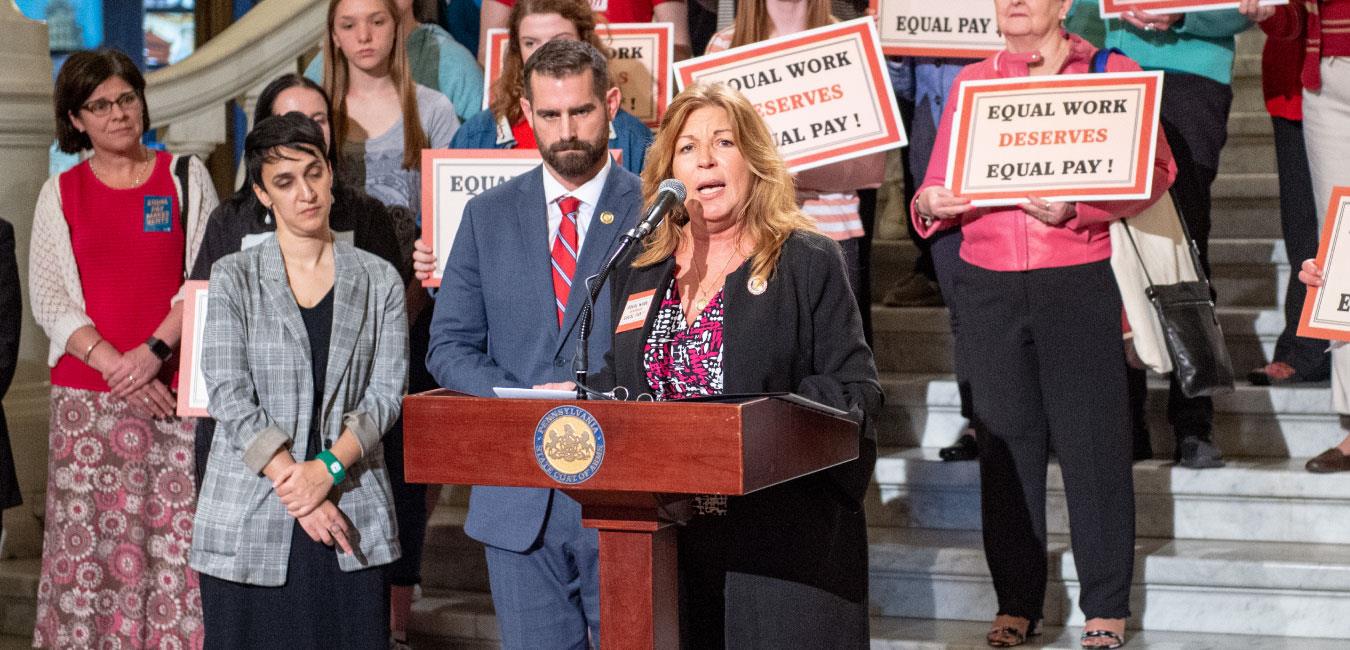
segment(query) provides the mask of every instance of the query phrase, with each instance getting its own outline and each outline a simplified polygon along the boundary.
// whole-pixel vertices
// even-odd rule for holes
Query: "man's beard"
[[[583,176],[595,169],[607,153],[608,138],[606,133],[602,132],[602,137],[593,142],[586,142],[576,138],[557,142],[540,152],[544,161],[561,176],[571,179]]]

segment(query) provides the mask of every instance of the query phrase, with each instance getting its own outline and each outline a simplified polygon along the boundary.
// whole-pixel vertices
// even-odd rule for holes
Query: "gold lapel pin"
[[[759,276],[752,276],[747,283],[747,288],[750,293],[754,295],[761,295],[767,290],[767,281],[763,278]]]
[[[614,214],[609,211],[603,211],[600,216],[600,222],[607,225],[613,223],[614,219]]]

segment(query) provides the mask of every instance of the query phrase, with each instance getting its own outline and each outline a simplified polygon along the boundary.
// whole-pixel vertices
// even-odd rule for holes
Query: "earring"
[[[274,218],[273,211],[271,206],[265,206],[266,217],[265,218],[265,224],[270,225],[274,224]]]

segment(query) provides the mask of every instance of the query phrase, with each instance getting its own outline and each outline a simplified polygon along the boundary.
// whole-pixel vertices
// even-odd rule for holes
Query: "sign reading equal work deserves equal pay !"
[[[1051,201],[1125,200],[1147,198],[1151,193],[1163,73],[1155,72],[1061,75],[1055,77],[964,81],[959,87],[948,160],[947,186],[953,193],[970,199],[975,206],[1013,205],[1025,202],[1030,194]]]
[[[744,94],[766,123],[791,171],[799,171],[906,145],[906,141],[872,19],[866,18],[805,31],[674,64],[681,88],[700,82],[722,82]]]
[[[1005,43],[997,27],[994,4],[991,0],[871,0],[871,8],[877,17],[881,44],[885,54],[896,56],[918,56],[964,58],[984,58],[1004,49]]]

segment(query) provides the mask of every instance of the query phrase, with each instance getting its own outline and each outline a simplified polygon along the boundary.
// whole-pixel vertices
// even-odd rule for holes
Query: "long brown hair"
[[[501,75],[491,88],[490,111],[498,118],[505,117],[510,124],[514,124],[522,118],[520,101],[523,90],[523,72],[524,62],[519,43],[519,25],[526,16],[538,14],[557,14],[574,25],[580,40],[587,42],[611,59],[611,50],[602,42],[595,29],[598,17],[592,9],[588,0],[518,0],[512,7],[509,19],[509,38]]]
[[[771,276],[784,244],[792,233],[799,230],[817,230],[814,224],[800,209],[796,201],[794,183],[766,125],[743,95],[723,84],[693,84],[675,97],[665,114],[648,152],[642,175],[643,194],[647,203],[653,202],[660,183],[673,175],[673,160],[679,136],[688,117],[700,108],[715,107],[725,111],[732,126],[734,140],[749,169],[751,188],[737,218],[743,233],[754,243],[751,255],[753,276],[767,279]],[[682,227],[690,218],[682,205],[676,207],[644,242],[645,248],[632,264],[637,268],[658,263],[674,254],[684,234]]]
[[[416,97],[416,88],[412,77],[398,10],[393,0],[380,0],[393,23],[394,36],[390,58],[389,73],[399,93],[403,123],[404,144],[402,168],[407,169],[419,169],[421,164],[421,151],[429,146],[429,140],[421,124]],[[333,131],[333,148],[341,158],[349,130],[347,104],[347,93],[349,81],[348,61],[335,41],[334,33],[337,7],[345,0],[330,0],[327,15],[327,37],[324,42],[324,85],[333,103],[331,119]]]
[[[766,8],[767,0],[749,0],[740,2],[734,24],[734,31],[731,47],[737,47],[769,39],[773,33],[773,25]],[[807,0],[811,3],[808,9],[807,29],[826,26],[834,22],[830,12],[830,0]]]

